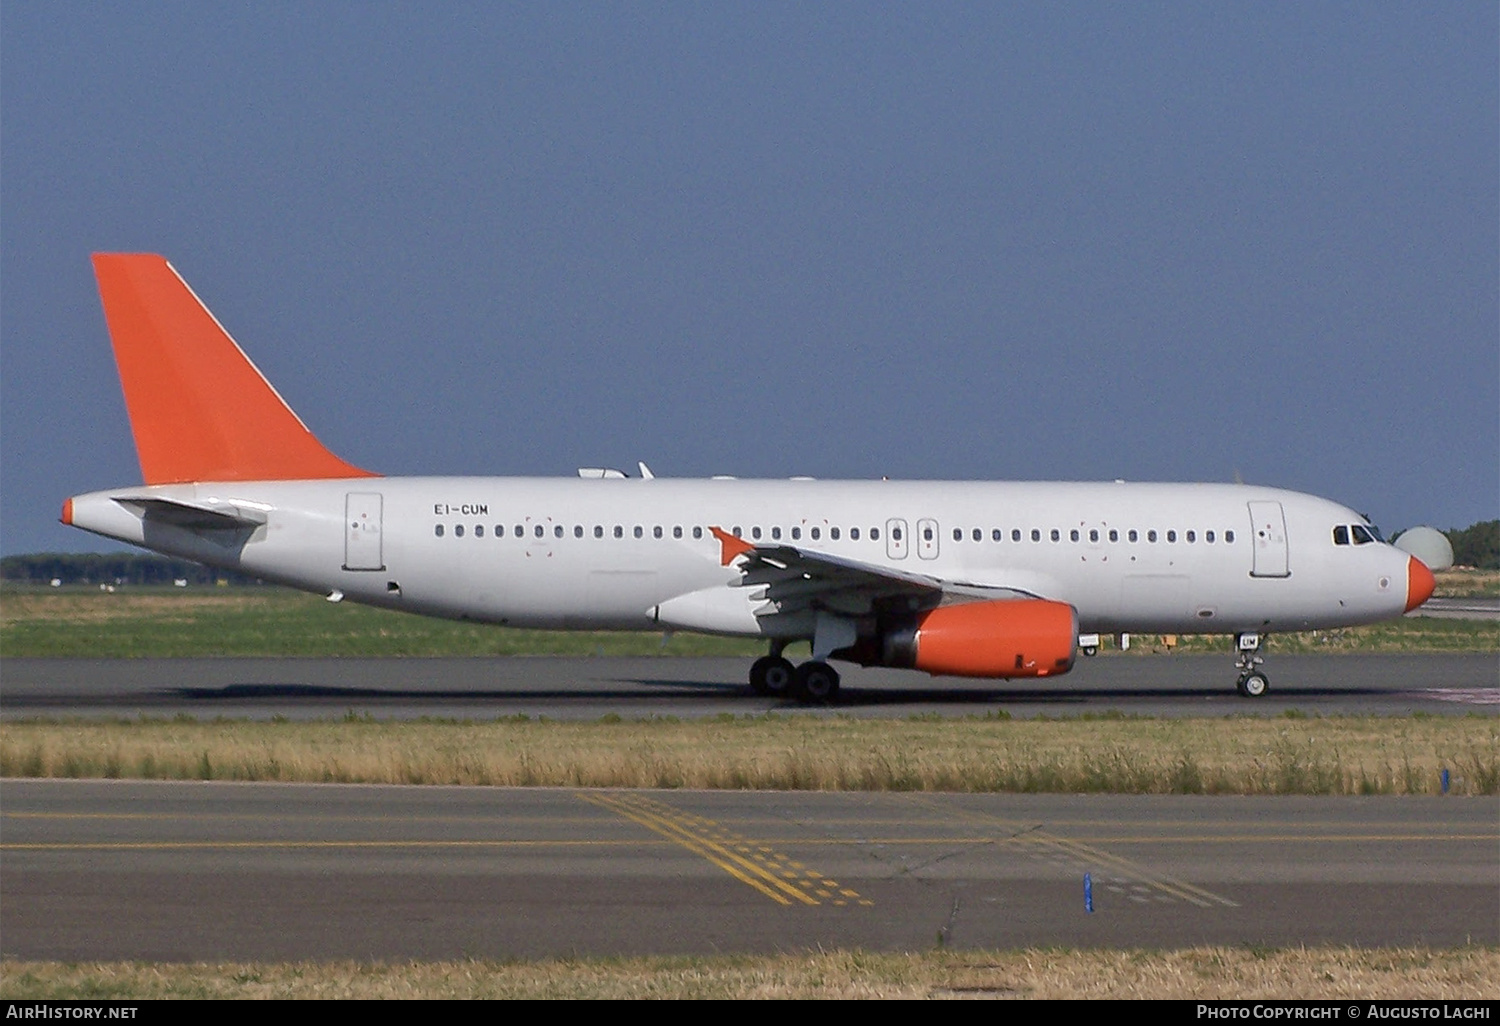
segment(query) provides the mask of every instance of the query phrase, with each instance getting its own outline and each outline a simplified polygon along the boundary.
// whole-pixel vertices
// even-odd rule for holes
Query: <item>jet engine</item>
[[[881,641],[880,665],[920,669],[930,674],[988,678],[1032,678],[1063,674],[1072,668],[1077,652],[1078,621],[1075,608],[1065,603],[1038,599],[1007,599],[946,605],[921,613],[912,622],[884,632]]]

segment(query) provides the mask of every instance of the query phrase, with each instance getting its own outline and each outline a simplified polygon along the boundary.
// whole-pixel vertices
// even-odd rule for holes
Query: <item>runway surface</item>
[[[1173,947],[1198,944],[1459,944],[1500,942],[1500,824],[1491,798],[1252,798],[709,792],[7,780],[0,783],[0,951],[6,958],[164,960],[435,959],[777,951],[856,946],[884,950],[1041,945]],[[1084,874],[1091,874],[1093,913],[1085,908]]]
[[[0,718],[50,716],[133,717],[329,718],[351,713],[382,718],[489,718],[520,715],[570,719],[667,716],[690,717],[767,712],[868,716],[967,715],[1002,709],[1017,717],[1113,712],[1157,716],[1278,715],[1289,709],[1322,714],[1500,714],[1500,659],[1493,653],[1442,655],[1343,655],[1271,656],[1265,665],[1272,691],[1258,700],[1236,695],[1230,655],[1108,656],[1080,659],[1072,674],[1050,681],[999,682],[930,677],[908,671],[846,668],[841,698],[831,710],[803,710],[791,700],[753,697],[744,682],[750,660],[715,658],[493,658],[73,660],[7,659],[0,663]]]

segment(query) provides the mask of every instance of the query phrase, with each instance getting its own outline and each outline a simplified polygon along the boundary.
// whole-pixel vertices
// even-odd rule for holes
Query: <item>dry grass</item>
[[[512,720],[478,723],[393,722],[350,718],[340,722],[7,722],[0,725],[0,776],[651,788],[1183,794],[1428,794],[1440,791],[1440,771],[1448,768],[1453,794],[1500,794],[1500,720],[1492,716],[1310,719],[1300,716],[1214,720],[1114,718],[1016,721],[1003,718],[884,721],[835,718],[725,717],[712,720],[624,722],[614,715],[593,723]]]
[[[906,953],[837,952],[736,957],[561,960],[515,963],[476,961],[405,964],[286,964],[0,963],[0,999],[315,998],[341,999],[678,998],[718,999],[895,998],[1057,998],[1429,1000],[1493,999],[1500,991],[1500,952],[1493,948],[1429,949],[1294,948],[1273,950],[1209,947],[1166,952],[1046,950]]]
[[[1500,570],[1485,570],[1473,568],[1455,568],[1435,573],[1436,585],[1434,594],[1441,597],[1461,597],[1494,596],[1500,595]]]
[[[66,624],[86,624],[125,619],[158,619],[164,617],[179,620],[188,620],[205,611],[233,611],[274,606],[282,597],[272,590],[254,591],[239,589],[216,592],[206,590],[173,592],[162,589],[124,589],[111,593],[82,589],[39,591],[6,589],[0,607],[0,624],[8,625],[36,621],[47,621]]]

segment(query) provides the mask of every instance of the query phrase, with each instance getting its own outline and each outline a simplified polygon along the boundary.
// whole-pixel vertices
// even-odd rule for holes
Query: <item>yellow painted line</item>
[[[771,886],[805,904],[819,905],[818,883],[830,888],[838,887],[835,882],[771,848],[738,835],[714,820],[678,810],[663,802],[641,795],[596,796],[580,793],[581,798],[609,808],[702,854],[698,849],[706,847],[715,854],[711,861],[744,882]],[[838,905],[848,904],[852,893],[854,903],[864,905],[874,904],[851,890],[836,897],[831,891],[821,896]],[[774,895],[785,904],[790,904],[778,895]]]
[[[672,830],[656,819],[619,804],[607,798],[580,794],[581,799],[605,808],[677,843],[727,872],[732,876],[780,904],[789,905],[789,900],[773,890],[755,876],[762,873],[757,867],[749,866],[750,873],[745,872],[731,862],[719,856],[692,838]]]
[[[681,835],[694,842],[708,846],[719,856],[729,860],[784,892],[807,904],[817,904],[816,900],[799,889],[786,883],[782,878],[760,866],[755,865],[709,838],[694,833],[677,819],[684,815],[662,803],[639,797],[634,800],[621,796],[621,804],[649,817],[654,817],[669,830],[668,836]],[[776,863],[771,863],[771,869],[779,868]],[[796,876],[784,872],[781,876]]]
[[[1238,907],[1236,902],[1194,885],[1152,873],[1130,860],[1082,843],[1043,835],[1038,839],[1048,844],[1070,852],[1075,857],[1099,862],[1138,879],[1143,883],[1202,907],[1208,907],[1216,904],[1231,907]]]
[[[1084,842],[1060,838],[1041,829],[995,817],[973,810],[958,810],[970,820],[1016,828],[1012,836],[1002,843],[1028,844],[1060,851],[1073,860],[1098,862],[1141,883],[1201,907],[1215,906],[1238,907],[1238,903],[1202,888],[1155,873],[1130,860],[1091,846]]]
[[[0,843],[0,851],[161,850],[266,849],[348,849],[393,848],[427,849],[446,848],[554,848],[561,847],[600,848],[615,847],[622,848],[639,847],[641,842],[634,840],[379,840],[353,841],[278,840],[246,841],[153,841],[131,842],[64,842]]]

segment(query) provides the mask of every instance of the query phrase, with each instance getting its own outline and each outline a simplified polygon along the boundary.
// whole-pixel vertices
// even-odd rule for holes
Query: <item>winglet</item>
[[[721,566],[728,566],[734,559],[740,555],[754,551],[755,546],[748,542],[727,532],[716,526],[710,526],[710,531],[721,544]]]
[[[292,480],[378,476],[343,461],[319,442],[172,267],[158,254],[94,254],[93,261],[144,480],[147,485],[199,481]]]

